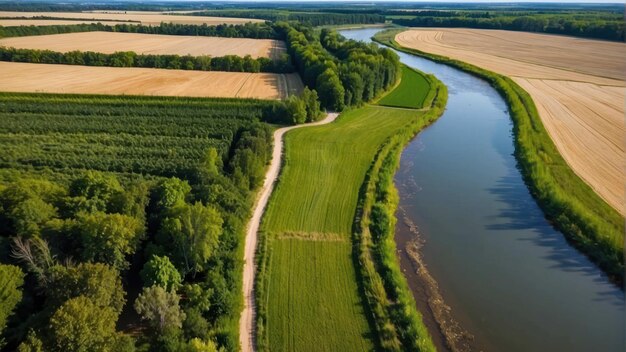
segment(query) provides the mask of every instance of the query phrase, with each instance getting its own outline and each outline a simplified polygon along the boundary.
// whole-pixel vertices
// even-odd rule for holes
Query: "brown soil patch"
[[[210,97],[229,97],[271,99],[281,99],[286,97],[286,92],[280,89],[281,75],[290,82],[291,93],[299,93],[303,87],[300,77],[296,74],[245,73],[235,72],[213,72],[136,68],[121,68],[39,64],[0,62],[0,91],[11,92],[36,92],[86,94],[142,95]]]
[[[544,124],[559,151],[574,171],[604,199],[622,214],[626,215],[625,186],[626,155],[625,151],[626,127],[624,119],[626,92],[626,44],[560,36],[496,30],[458,29],[413,29],[396,35],[396,41],[403,46],[460,60],[511,77],[530,94],[534,101]]]
[[[108,32],[82,32],[74,33],[34,36],[8,38],[0,39],[0,46],[20,48],[47,50],[62,52],[75,51],[89,51],[105,53],[111,53],[121,51],[131,51],[141,54],[167,54],[190,55],[196,56],[207,55],[215,57],[229,55],[260,57],[269,57],[276,58],[287,50],[283,42],[275,40],[263,39],[232,38],[166,35]]]
[[[0,11],[0,18],[21,18],[46,17],[94,20],[134,21],[146,25],[158,25],[163,22],[168,23],[201,25],[204,24],[210,25],[227,24],[241,24],[251,22],[264,22],[264,20],[240,18],[219,17],[197,16],[173,15],[164,14],[157,12],[104,13],[74,12],[22,12]]]

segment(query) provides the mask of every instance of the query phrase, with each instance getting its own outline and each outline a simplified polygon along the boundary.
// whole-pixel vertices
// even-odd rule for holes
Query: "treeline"
[[[44,26],[28,26],[0,27],[0,37],[12,37],[55,34],[79,32],[99,31],[172,35],[208,36],[236,38],[267,39],[276,39],[280,40],[284,39],[278,31],[272,25],[264,23],[249,23],[238,25],[231,25],[223,24],[212,26],[204,25],[194,25],[162,23],[158,26],[147,26],[136,24],[125,24],[109,25],[101,23],[95,23],[91,24],[62,25]]]
[[[372,24],[385,22],[385,16],[377,14],[361,13],[314,13],[293,11],[260,9],[258,10],[237,10],[228,10],[206,11],[190,13],[190,15],[201,16],[231,17],[240,18],[249,18],[262,19],[274,22],[284,21],[293,22],[314,26],[331,25],[360,24]]]
[[[388,139],[379,150],[368,172],[360,195],[355,222],[355,246],[359,264],[359,275],[364,287],[365,298],[375,326],[379,344],[384,351],[436,351],[429,333],[423,322],[405,278],[399,266],[394,238],[398,197],[393,181],[402,150],[415,134],[438,118],[444,111],[447,100],[447,91],[445,86],[433,77],[429,76],[430,85],[433,92],[430,109],[424,116],[411,122],[398,134]]]
[[[341,111],[345,106],[354,106],[370,100],[397,82],[399,69],[399,58],[391,51],[355,41],[346,40],[333,31],[323,30],[320,36],[310,27],[306,26],[295,27],[285,23],[281,23],[276,25],[283,30],[287,39],[287,47],[306,86],[316,90],[323,107],[337,111]]]
[[[208,99],[171,99],[135,97],[90,97],[15,94],[3,96],[3,111],[10,112],[2,126],[7,132],[0,137],[4,156],[22,157],[17,162],[28,163],[37,152],[36,133],[60,135],[65,131],[79,138],[64,140],[65,150],[53,157],[74,155],[64,159],[77,161],[73,168],[62,168],[57,170],[70,175],[68,183],[18,169],[10,180],[0,182],[0,264],[0,335],[0,348],[20,351],[196,351],[239,350],[238,323],[241,307],[241,254],[246,220],[249,215],[253,191],[262,183],[272,147],[272,128],[256,120],[271,113],[276,102],[238,102],[233,99],[217,99],[212,107],[206,107]],[[184,163],[187,158],[195,159],[189,172],[178,177],[163,178],[161,173],[135,175],[123,182],[112,173],[90,170],[89,160],[94,158],[109,159],[136,157],[135,162],[145,159],[149,162],[152,156],[140,155],[143,149],[159,154],[165,162]],[[226,142],[223,148],[203,146],[196,155],[180,157],[170,145],[147,145],[138,149],[107,139],[126,126],[131,134],[121,135],[130,143],[141,143],[143,135],[159,134],[163,141],[179,135],[196,137],[182,140],[181,149],[193,149],[189,142],[207,135],[222,135]],[[11,144],[3,137],[13,133],[25,142],[21,152],[5,147]],[[103,136],[99,151],[89,150],[90,136]],[[142,334],[134,337],[117,329],[142,329]],[[220,120],[226,123],[221,132],[215,129]]]
[[[171,55],[137,54],[133,52],[117,52],[110,54],[91,52],[72,51],[63,53],[48,50],[22,49],[0,47],[0,61],[34,63],[121,67],[130,67],[214,71],[241,72],[249,72],[290,73],[295,71],[288,54],[283,54],[275,60],[263,57],[253,58],[249,55],[242,57],[234,55],[229,55],[221,57],[181,55]]]
[[[623,19],[618,16],[613,20],[598,19],[591,16],[586,18],[567,14],[542,15],[537,14],[517,16],[503,15],[494,16],[488,13],[480,13],[481,16],[463,14],[462,16],[452,16],[445,14],[427,15],[420,14],[411,19],[401,18],[392,19],[393,23],[404,26],[415,27],[461,27],[485,29],[498,29],[556,34],[616,41],[625,41],[626,25]]]

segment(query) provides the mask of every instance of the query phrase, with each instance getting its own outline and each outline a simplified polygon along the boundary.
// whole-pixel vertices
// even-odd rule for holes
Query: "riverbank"
[[[365,182],[362,187],[354,225],[354,237],[360,279],[362,283],[366,301],[372,314],[375,328],[382,347],[387,350],[407,350],[434,351],[444,346],[434,343],[420,313],[416,308],[416,302],[402,273],[396,254],[397,248],[394,241],[395,225],[395,214],[398,204],[398,195],[393,183],[393,176],[399,164],[400,155],[405,145],[420,131],[441,116],[446,105],[447,97],[447,88],[433,76],[420,73],[427,81],[427,85],[435,93],[423,95],[431,100],[418,107],[429,109],[419,120],[413,120],[382,144],[367,174]],[[389,94],[402,97],[403,93],[394,91]],[[406,85],[401,84],[397,89],[407,89]],[[446,336],[446,344],[451,340]],[[444,335],[447,331],[441,330]]]
[[[624,239],[624,219],[574,173],[559,153],[543,125],[531,98],[525,91],[509,78],[463,62],[441,56],[402,47],[393,40],[401,28],[378,33],[373,39],[379,43],[390,46],[397,50],[449,65],[486,80],[504,97],[509,107],[514,125],[515,154],[525,182],[546,216],[557,229],[565,235],[569,242],[596,263],[620,288],[624,278],[624,261],[623,257]]]

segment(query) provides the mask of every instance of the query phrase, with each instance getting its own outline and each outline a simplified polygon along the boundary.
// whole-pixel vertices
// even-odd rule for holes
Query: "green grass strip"
[[[402,78],[400,82],[391,92],[380,99],[377,104],[383,106],[419,109],[429,105],[435,90],[431,90],[429,81],[424,74],[420,73],[413,69],[403,65],[402,68]]]

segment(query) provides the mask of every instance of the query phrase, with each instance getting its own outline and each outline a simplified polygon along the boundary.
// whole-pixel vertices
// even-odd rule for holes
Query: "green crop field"
[[[342,241],[330,241],[290,239],[273,240],[272,249],[276,253],[272,260],[272,273],[268,287],[268,303],[270,310],[268,321],[269,340],[273,351],[363,351],[372,349],[372,343],[365,337],[370,331],[363,314],[363,307],[357,293],[357,282],[351,256],[351,243],[349,239]]]
[[[378,101],[378,105],[405,108],[414,108],[418,109],[424,107],[430,91],[431,91],[429,82],[424,75],[406,66],[402,66],[402,79],[400,83],[395,89]]]
[[[206,99],[131,97],[2,93],[0,97],[0,103],[3,113],[0,129],[0,145],[3,151],[0,157],[0,167],[17,169],[32,168],[46,168],[58,171],[70,171],[76,169],[86,169],[122,173],[135,173],[165,176],[185,176],[193,172],[209,147],[215,147],[222,155],[228,151],[238,131],[269,114],[275,103],[259,101],[240,101],[225,99]]]
[[[268,267],[265,271],[267,286],[261,304],[267,313],[266,342],[270,350],[325,351],[335,350],[356,351],[371,349],[373,343],[366,318],[362,311],[362,301],[356,286],[356,271],[354,266],[351,234],[360,188],[364,181],[366,173],[381,143],[423,113],[418,111],[392,109],[378,106],[367,106],[344,114],[333,124],[291,131],[286,137],[286,161],[280,180],[264,219],[263,227],[268,241]]]

